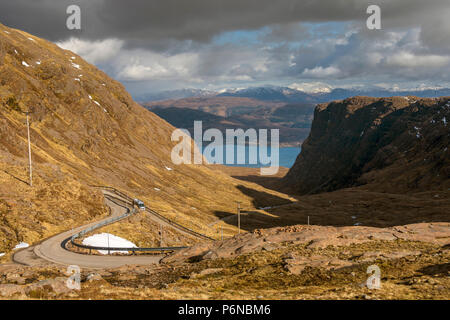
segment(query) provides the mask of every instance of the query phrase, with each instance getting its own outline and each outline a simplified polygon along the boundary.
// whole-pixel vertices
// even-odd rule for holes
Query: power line
[[[32,166],[31,149],[30,134],[29,117],[29,113],[27,110],[26,115],[27,128],[28,142],[28,147],[29,165],[29,173],[30,185],[32,188],[33,183],[32,182]]]
[[[240,219],[240,202],[237,202],[238,219],[238,234],[242,233],[241,232],[241,229],[240,224],[241,226]]]
[[[107,233],[107,239],[108,251],[108,255],[110,255],[110,249],[108,248],[110,248],[109,233]]]

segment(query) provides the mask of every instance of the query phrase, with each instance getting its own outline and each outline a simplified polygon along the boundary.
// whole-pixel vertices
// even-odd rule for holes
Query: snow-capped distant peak
[[[311,83],[294,83],[288,86],[288,88],[306,93],[316,94],[321,93],[328,93],[332,92],[333,88],[329,85],[325,83],[319,82],[313,82]]]
[[[161,92],[135,98],[139,101],[145,102],[180,99],[186,98],[211,97],[230,97],[251,98],[266,101],[297,102],[320,103],[335,100],[339,100],[358,95],[362,95],[378,97],[403,96],[408,98],[413,96],[424,97],[445,96],[450,95],[450,88],[445,88],[437,90],[422,90],[399,90],[398,86],[392,86],[383,88],[381,84],[366,87],[362,85],[336,87],[323,82],[302,82],[298,83],[293,83],[286,87],[270,85],[255,87],[226,88],[215,90],[217,91],[198,89],[186,89]],[[409,103],[415,103],[412,99]]]
[[[239,88],[227,88],[221,89],[217,92],[220,93],[236,93],[240,91],[247,89],[243,87]]]

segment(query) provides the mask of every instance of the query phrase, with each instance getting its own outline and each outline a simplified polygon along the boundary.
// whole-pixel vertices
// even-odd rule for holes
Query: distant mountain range
[[[308,135],[314,112],[315,104],[345,99],[356,96],[386,97],[399,96],[412,96],[428,98],[438,96],[450,96],[450,89],[400,91],[376,89],[369,90],[347,89],[339,88],[313,93],[286,87],[268,86],[239,89],[229,89],[218,92],[196,89],[187,89],[162,92],[158,94],[147,96],[147,100],[141,104],[176,127],[192,130],[194,120],[202,120],[205,128],[218,128],[222,130],[229,128],[263,128],[280,129],[280,143],[284,146],[298,146]]]
[[[450,88],[430,89],[400,90],[372,89],[351,89],[337,88],[324,92],[311,93],[287,87],[273,86],[263,86],[261,87],[253,87],[238,89],[230,89],[214,92],[216,91],[197,89],[185,89],[146,94],[135,98],[139,101],[146,102],[180,99],[194,97],[236,97],[257,99],[263,101],[286,102],[297,102],[320,103],[344,99],[355,96],[387,97],[398,96],[414,96],[427,98],[441,96],[450,96]]]
[[[215,96],[219,93],[217,92],[199,89],[182,89],[178,90],[172,90],[146,94],[137,96],[135,97],[137,101],[143,102],[160,101],[165,100],[180,99],[194,97],[206,97]]]
[[[213,96],[211,97],[193,97],[160,101],[147,102],[142,104],[145,107],[167,121],[175,127],[187,129],[192,132],[194,121],[203,121],[203,127],[205,130],[209,128],[216,128],[225,132],[226,129],[232,129],[241,128],[243,129],[254,128],[280,129],[280,144],[284,146],[298,146],[300,142],[304,140],[308,134],[313,115],[315,103],[291,103],[259,100],[253,98],[226,96]]]
[[[450,89],[397,91],[377,89],[365,90],[337,88],[318,92],[306,92],[287,87],[264,86],[235,89],[229,89],[218,92],[196,89],[187,89],[171,91],[167,91],[152,95],[147,95],[141,104],[176,127],[188,129],[192,132],[194,120],[199,120],[203,121],[204,128],[217,128],[225,132],[226,128],[264,128],[280,130],[280,145],[285,146],[298,146],[308,135],[313,118],[315,106],[320,103],[341,100],[356,96],[388,97],[397,96],[412,96],[428,98],[438,96],[450,96]]]

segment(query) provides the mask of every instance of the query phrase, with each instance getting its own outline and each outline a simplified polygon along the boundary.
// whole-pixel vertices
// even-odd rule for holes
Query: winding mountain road
[[[75,253],[64,248],[61,245],[64,240],[85,229],[102,221],[101,220],[58,234],[38,244],[16,252],[13,257],[14,262],[26,265],[35,266],[47,261],[62,265],[76,265],[81,268],[94,269],[113,268],[125,265],[136,264],[142,265],[147,264],[157,264],[166,255],[161,254],[151,255],[106,256],[91,255]],[[122,215],[127,211],[126,207],[118,204],[105,197],[105,202],[111,209],[111,215],[103,220]],[[104,194],[114,195],[107,191],[103,190]]]

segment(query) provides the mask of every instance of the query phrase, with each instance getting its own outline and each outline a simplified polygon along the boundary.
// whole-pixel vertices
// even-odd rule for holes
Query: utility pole
[[[31,149],[30,135],[29,120],[29,113],[27,110],[26,115],[27,128],[28,142],[28,146],[29,164],[29,173],[30,185],[32,188],[32,166]]]
[[[240,202],[237,202],[237,206],[238,218],[238,234],[240,234],[241,233],[240,228],[241,230],[240,225]]]
[[[160,225],[160,247],[162,247],[163,241],[163,227],[161,223]]]

